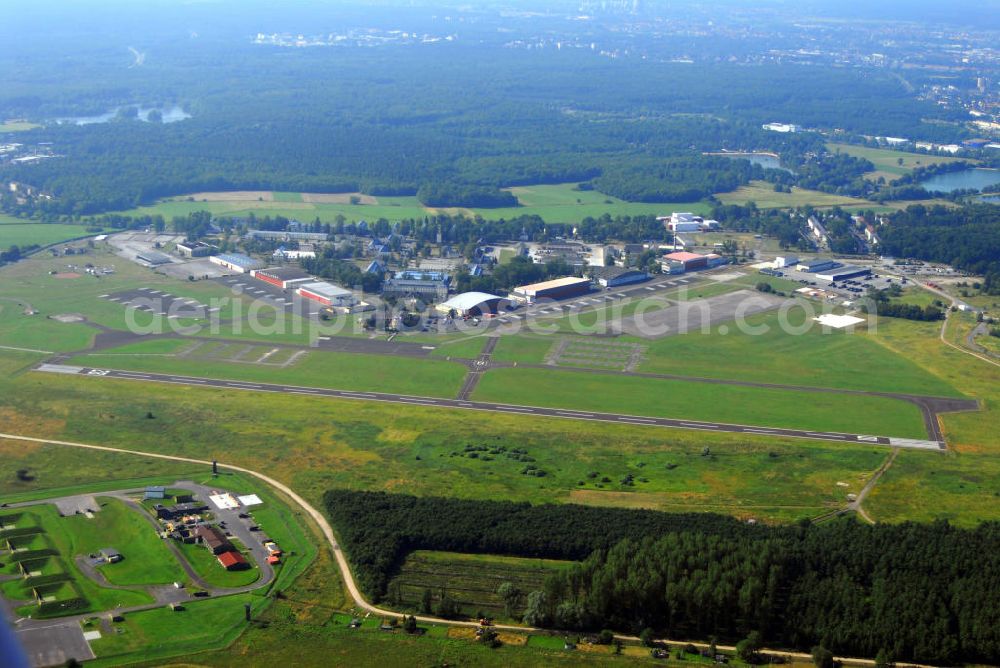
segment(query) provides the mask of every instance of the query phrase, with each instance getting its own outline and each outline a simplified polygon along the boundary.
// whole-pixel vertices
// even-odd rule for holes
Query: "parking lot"
[[[164,291],[150,288],[142,288],[100,296],[101,298],[121,304],[122,306],[151,314],[164,316],[171,319],[184,318],[206,318],[220,310],[219,308],[212,308],[193,299],[176,296]]]
[[[809,273],[786,267],[774,270],[773,275],[798,282],[801,286],[819,288],[836,294],[844,299],[853,301],[865,296],[869,288],[886,289],[894,284],[900,284],[900,280],[885,276],[874,271],[869,276],[861,276],[835,283],[825,280],[819,279],[815,273]],[[909,281],[901,283],[905,286]]]

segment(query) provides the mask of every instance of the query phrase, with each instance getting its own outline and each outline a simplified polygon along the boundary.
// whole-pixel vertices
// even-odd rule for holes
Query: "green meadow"
[[[707,214],[711,206],[704,203],[632,203],[594,191],[578,191],[575,183],[509,188],[519,200],[519,206],[511,208],[435,208],[423,206],[415,196],[363,198],[358,204],[348,203],[306,202],[300,193],[274,192],[272,201],[191,201],[186,197],[169,198],[151,205],[121,212],[126,215],[162,215],[166,218],[206,210],[218,216],[246,217],[253,213],[256,217],[279,216],[306,221],[319,220],[332,223],[341,215],[347,222],[372,221],[381,218],[394,221],[411,218],[419,218],[439,212],[482,217],[488,219],[512,218],[522,215],[540,215],[546,222],[568,224],[577,223],[589,216],[662,215],[678,210]]]
[[[585,373],[521,367],[492,370],[484,375],[473,395],[473,399],[531,406],[540,406],[619,413],[632,415],[690,419],[760,426],[918,438],[926,438],[921,415],[916,406],[894,399],[830,393],[811,393],[806,395],[795,391],[604,374]]]
[[[929,155],[889,149],[868,147],[849,144],[835,143],[828,143],[827,148],[831,151],[869,160],[875,166],[875,170],[865,175],[869,178],[877,178],[882,175],[888,181],[910,173],[917,167],[941,164],[950,164],[956,162],[978,162],[974,160],[947,156]]]
[[[0,224],[0,249],[5,250],[11,246],[26,246],[33,245],[44,246],[99,233],[89,231],[82,225],[51,223],[27,223],[8,218]],[[72,257],[67,262],[73,262]]]

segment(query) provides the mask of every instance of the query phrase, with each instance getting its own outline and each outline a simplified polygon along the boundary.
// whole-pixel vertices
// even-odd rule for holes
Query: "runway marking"
[[[262,389],[260,385],[256,385],[247,383],[231,382],[226,382],[225,385],[233,387],[240,387],[250,389]]]
[[[655,291],[655,288],[650,286],[645,286],[644,290],[645,289],[649,291]]]
[[[616,419],[623,421],[633,421],[645,423],[654,423],[658,420],[653,419],[634,417],[620,416]]]
[[[616,296],[622,298],[626,298],[628,295],[624,293],[616,293]]]
[[[682,426],[701,429],[705,428],[714,429],[719,429],[718,425],[714,425],[706,423],[697,423],[679,422]]]

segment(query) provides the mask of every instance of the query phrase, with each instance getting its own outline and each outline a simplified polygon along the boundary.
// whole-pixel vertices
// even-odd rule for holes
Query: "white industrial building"
[[[324,281],[315,281],[300,285],[296,291],[299,296],[319,303],[325,306],[334,307],[351,307],[358,301],[350,291]]]

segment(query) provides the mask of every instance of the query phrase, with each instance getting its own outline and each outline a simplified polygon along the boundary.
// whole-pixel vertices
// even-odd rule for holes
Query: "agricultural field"
[[[524,603],[520,600],[513,609],[514,618],[507,617],[504,601],[497,590],[505,582],[511,583],[521,592],[540,590],[547,575],[555,570],[568,568],[572,562],[491,555],[467,554],[419,550],[407,555],[397,574],[388,585],[388,599],[396,607],[420,613],[425,591],[430,590],[432,604],[436,605],[442,593],[459,604],[466,615],[475,616],[480,611],[493,618],[517,621]]]
[[[730,193],[719,193],[715,196],[724,204],[735,204],[744,205],[750,202],[756,203],[757,207],[763,209],[790,208],[800,207],[808,205],[818,208],[838,206],[845,207],[870,207],[874,205],[867,200],[852,197],[836,195],[817,191],[793,187],[791,193],[783,193],[775,192],[773,184],[763,181],[754,181]]]
[[[889,181],[910,173],[917,167],[925,167],[940,164],[949,164],[957,162],[967,162],[974,163],[978,161],[963,158],[921,154],[889,149],[877,148],[838,143],[828,143],[827,149],[836,153],[844,153],[853,157],[867,159],[875,165],[876,170],[865,175],[869,179],[873,180],[882,177]]]
[[[99,234],[99,231],[90,231],[82,225],[51,223],[32,223],[18,222],[9,218],[0,223],[0,249],[5,250],[14,245],[21,247],[33,245],[44,246],[90,235]]]

